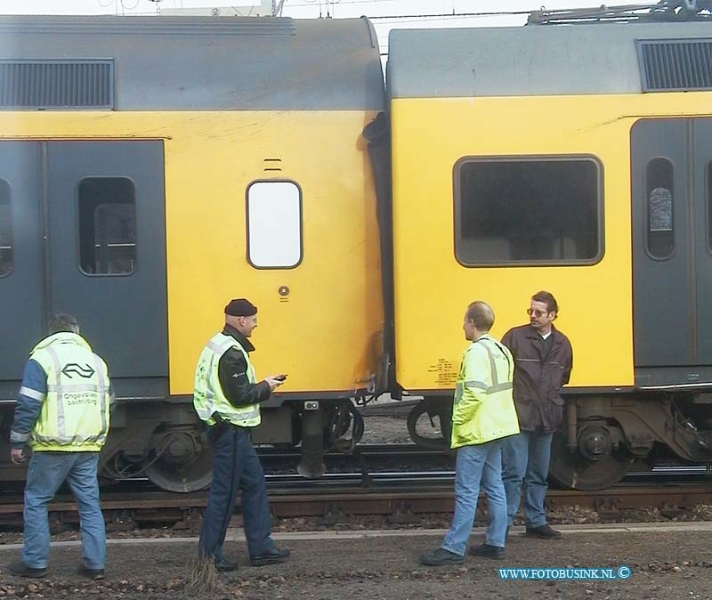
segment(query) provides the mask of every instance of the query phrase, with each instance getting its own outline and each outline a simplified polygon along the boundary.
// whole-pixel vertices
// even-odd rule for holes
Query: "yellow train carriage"
[[[690,425],[693,416],[699,428],[709,428],[708,417],[699,418],[712,386],[712,296],[710,228],[710,84],[705,56],[712,42],[707,24],[654,24],[393,31],[389,43],[388,83],[392,141],[395,354],[398,382],[408,391],[428,397],[448,396],[452,390],[464,344],[461,322],[466,305],[477,298],[490,302],[496,311],[495,336],[528,321],[525,312],[531,295],[544,288],[555,295],[562,310],[556,325],[570,337],[574,348],[574,370],[568,390],[567,428],[557,437],[551,475],[572,487],[606,487],[623,476],[634,458],[648,457],[657,443],[663,443],[684,459],[698,460],[710,457],[704,437]]]
[[[187,492],[210,482],[210,450],[192,408],[193,372],[202,346],[222,324],[222,310],[229,298],[246,296],[260,308],[254,360],[258,374],[289,373],[287,382],[265,406],[263,426],[256,431],[256,440],[295,444],[294,422],[310,400],[305,416],[319,426],[329,405],[373,392],[383,317],[376,210],[362,128],[385,105],[380,57],[370,24],[365,19],[305,21],[250,18],[55,18],[9,17],[0,19],[0,103],[0,234],[3,248],[0,258],[0,397],[9,407],[16,398],[24,360],[54,311],[76,314],[95,350],[107,360],[120,404],[104,454],[105,474],[115,479],[144,473],[164,488]],[[7,478],[16,476],[12,466],[5,465]]]

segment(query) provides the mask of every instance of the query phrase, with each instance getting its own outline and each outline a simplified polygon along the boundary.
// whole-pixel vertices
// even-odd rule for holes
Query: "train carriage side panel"
[[[421,390],[452,389],[463,343],[459,325],[466,303],[479,297],[492,303],[497,316],[494,333],[500,337],[508,328],[525,322],[529,296],[541,288],[553,291],[563,309],[557,324],[573,339],[577,361],[571,384],[590,387],[633,384],[630,270],[630,210],[628,202],[629,175],[626,142],[630,125],[617,118],[627,99],[605,106],[600,96],[557,94],[555,86],[545,93],[533,94],[526,89],[532,77],[525,72],[538,41],[521,41],[534,35],[547,40],[557,31],[496,29],[442,32],[393,32],[389,68],[389,86],[394,138],[394,229],[396,265],[396,329],[399,382],[407,388]],[[601,322],[592,309],[601,288],[615,289],[617,310],[606,314],[607,327],[616,332],[617,353],[604,352],[599,334]],[[561,223],[555,222],[556,205],[567,207],[561,191],[576,192],[575,175],[586,177],[588,188],[578,200],[588,221],[580,224],[572,213]],[[491,216],[479,216],[467,205],[479,200],[489,207]],[[531,180],[531,197],[524,182],[511,190],[513,172]],[[484,231],[484,239],[468,240],[467,227]],[[551,227],[588,229],[582,232],[546,232]],[[431,56],[416,79],[414,67],[426,55]],[[429,314],[437,315],[426,328],[414,326]],[[559,196],[547,205],[544,197],[548,188]],[[508,194],[504,206],[494,203],[497,194]],[[551,222],[544,221],[537,213],[545,211]],[[600,360],[577,359],[595,354]],[[417,289],[417,302],[409,301]],[[539,181],[559,177],[561,181]]]
[[[3,138],[165,139],[166,204],[171,394],[191,394],[195,358],[212,330],[220,326],[222,306],[232,295],[249,295],[262,310],[255,360],[261,372],[283,369],[291,374],[284,391],[345,392],[368,386],[373,371],[370,347],[382,324],[377,233],[370,170],[360,131],[383,106],[383,85],[377,48],[368,21],[295,22],[290,19],[230,19],[141,18],[128,20],[110,18],[68,19],[9,18],[1,25],[18,34],[4,45],[23,60],[40,60],[64,54],[79,59],[112,56],[116,71],[116,105],[114,111],[2,112]],[[257,181],[292,181],[297,194],[300,235],[296,261],[289,255],[283,265],[266,256],[251,265],[247,221],[248,188]],[[263,229],[252,231],[253,238],[266,235]],[[278,202],[267,193],[261,202]],[[211,61],[211,71],[199,67]],[[81,30],[80,39],[70,35]]]

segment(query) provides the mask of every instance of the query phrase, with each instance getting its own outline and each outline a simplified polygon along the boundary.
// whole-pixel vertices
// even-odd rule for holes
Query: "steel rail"
[[[358,476],[339,474],[324,481],[305,482],[302,478],[296,488],[294,479],[281,477],[270,482],[269,493],[272,510],[276,518],[334,515],[412,515],[424,513],[448,513],[453,511],[453,487],[449,472],[416,474],[384,473],[372,480],[370,487],[361,487]],[[577,506],[596,509],[601,513],[614,515],[626,509],[655,508],[673,511],[687,509],[695,505],[712,503],[712,485],[695,482],[683,482],[672,485],[624,484],[605,490],[590,492],[550,489],[546,500],[550,508]],[[114,526],[129,528],[140,522],[181,523],[185,526],[200,522],[200,512],[207,502],[208,493],[179,494],[150,490],[145,488],[121,493],[102,492],[102,508],[110,528]],[[54,520],[73,523],[77,521],[76,505],[70,497],[60,496],[49,506]],[[22,497],[6,498],[0,506],[0,526],[21,523]]]

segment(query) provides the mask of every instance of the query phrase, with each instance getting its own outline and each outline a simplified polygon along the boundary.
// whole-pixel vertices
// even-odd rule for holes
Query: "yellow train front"
[[[167,490],[188,491],[206,486],[211,478],[209,446],[192,407],[193,372],[202,346],[222,325],[222,307],[233,297],[247,296],[259,309],[259,326],[254,335],[257,376],[283,372],[290,376],[278,395],[264,406],[264,425],[255,432],[256,441],[295,445],[302,437],[311,454],[301,467],[307,476],[320,474],[322,429],[336,408],[350,408],[350,399],[372,393],[379,363],[382,310],[375,200],[362,129],[385,104],[381,61],[371,26],[366,19],[304,21],[264,18],[4,17],[0,19],[0,389],[3,441],[6,445],[24,363],[33,345],[42,338],[51,313],[74,313],[95,350],[107,360],[119,403],[102,457],[103,475],[114,480],[145,475]],[[3,447],[0,479],[21,479],[23,470],[8,463],[9,449]]]
[[[461,319],[466,304],[478,298],[489,301],[496,311],[495,335],[528,321],[525,312],[532,294],[544,288],[555,295],[562,310],[556,325],[571,338],[574,349],[573,377],[567,391],[567,423],[555,438],[551,475],[566,485],[589,490],[609,486],[625,475],[633,460],[673,455],[691,461],[709,461],[712,420],[712,75],[710,59],[712,40],[709,23],[639,23],[631,24],[476,29],[394,30],[390,36],[387,76],[392,137],[395,356],[397,382],[410,392],[426,396],[426,410],[445,420],[463,345]]]

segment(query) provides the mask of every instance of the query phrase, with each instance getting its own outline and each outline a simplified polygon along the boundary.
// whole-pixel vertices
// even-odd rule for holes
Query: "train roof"
[[[117,17],[113,16],[53,17],[0,16],[0,108],[105,108],[119,110],[381,110],[384,106],[383,76],[378,46],[372,26],[367,19],[298,20],[269,17],[239,18],[207,17]],[[63,93],[69,106],[58,104]]]
[[[391,30],[387,74],[388,93],[390,98],[615,94],[650,92],[658,81],[660,90],[712,88],[712,63],[709,58],[712,45],[712,25],[708,23],[667,23],[548,26],[530,26],[515,28],[482,28]],[[667,80],[676,76],[671,71],[687,67],[704,85],[676,88],[665,85]],[[644,52],[645,60],[639,60]]]

